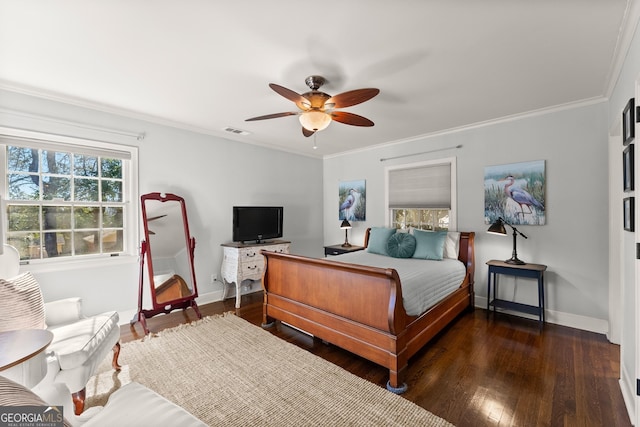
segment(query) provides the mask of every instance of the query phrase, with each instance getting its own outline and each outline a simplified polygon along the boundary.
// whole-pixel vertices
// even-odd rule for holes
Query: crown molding
[[[618,82],[624,63],[626,59],[634,36],[640,21],[640,0],[627,0],[627,5],[619,31],[615,49],[610,68],[605,84],[604,93],[606,98],[611,98],[614,90]]]

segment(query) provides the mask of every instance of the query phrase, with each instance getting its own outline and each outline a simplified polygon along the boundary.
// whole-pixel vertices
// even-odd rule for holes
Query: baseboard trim
[[[619,383],[623,398],[631,423],[635,425],[635,411],[636,389],[635,380],[629,376],[628,372],[625,368],[624,364],[621,364],[620,371],[620,377]]]
[[[216,290],[216,291],[200,294],[196,299],[197,304],[200,306],[214,302],[222,301],[223,295],[223,290]],[[129,324],[137,313],[137,309],[126,310],[118,311],[119,315],[119,324],[120,326]],[[241,295],[244,295],[259,291],[261,285],[259,281],[256,281],[257,285],[252,284],[241,287]],[[227,298],[235,298],[235,286],[230,286],[227,296]]]
[[[609,331],[608,321],[574,314],[555,311],[546,309],[545,312],[545,318],[546,322],[597,333],[604,334],[606,335]],[[536,320],[539,319],[535,316],[524,313],[508,310],[499,310],[497,311],[518,316],[529,319]],[[487,305],[487,298],[485,297],[476,295],[475,300],[476,307],[486,309]]]
[[[196,299],[197,305],[204,305],[213,302],[222,300],[222,290],[217,290],[209,293],[201,294]],[[137,313],[137,309],[131,309],[127,310],[118,310],[119,318],[119,326],[130,324],[130,322],[134,317]]]

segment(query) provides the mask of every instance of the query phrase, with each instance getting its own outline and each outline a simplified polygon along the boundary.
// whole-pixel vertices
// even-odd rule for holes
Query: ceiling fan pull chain
[[[314,150],[317,149],[316,140],[317,132],[314,132],[314,143],[313,148]]]

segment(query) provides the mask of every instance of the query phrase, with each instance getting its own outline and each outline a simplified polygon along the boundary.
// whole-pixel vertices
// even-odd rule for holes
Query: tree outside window
[[[23,260],[115,253],[124,251],[124,222],[126,205],[124,196],[123,159],[78,153],[62,150],[6,145],[7,173],[7,242],[18,249]]]

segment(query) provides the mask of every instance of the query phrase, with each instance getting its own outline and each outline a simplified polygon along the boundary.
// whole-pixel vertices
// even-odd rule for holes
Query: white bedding
[[[466,269],[462,261],[451,259],[444,259],[439,261],[410,258],[397,258],[371,253],[364,250],[331,257],[331,260],[383,268],[393,268],[398,272],[401,282],[404,308],[408,315],[415,316],[423,313],[458,288],[466,275]]]

